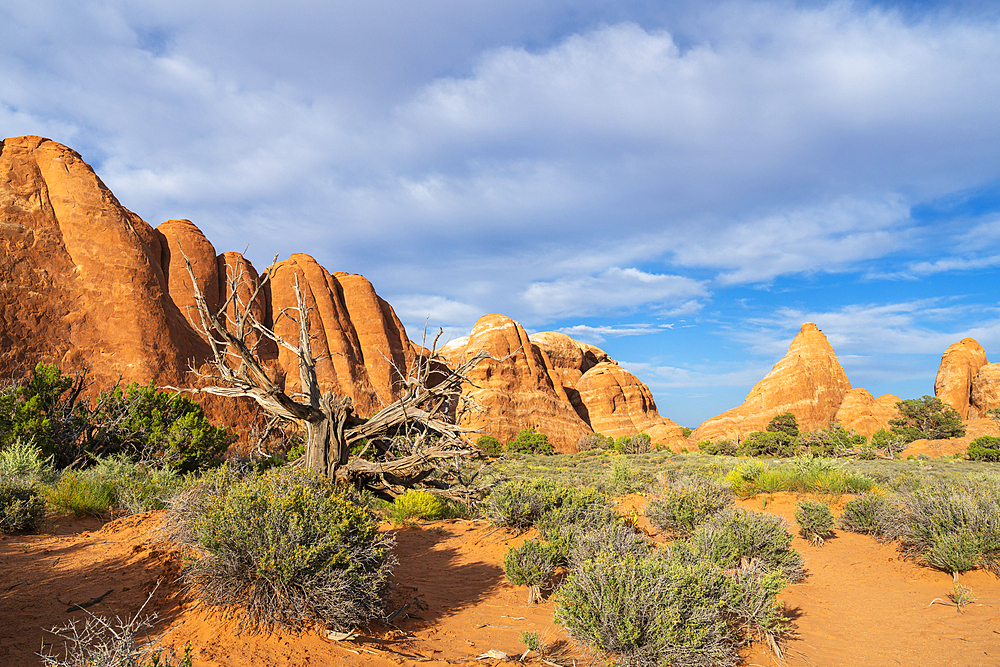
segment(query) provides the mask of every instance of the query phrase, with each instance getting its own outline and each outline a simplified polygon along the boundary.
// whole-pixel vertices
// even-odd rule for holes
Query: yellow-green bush
[[[397,522],[411,521],[417,519],[438,519],[443,516],[445,508],[439,499],[429,492],[415,489],[410,489],[394,499],[388,511],[391,518]]]

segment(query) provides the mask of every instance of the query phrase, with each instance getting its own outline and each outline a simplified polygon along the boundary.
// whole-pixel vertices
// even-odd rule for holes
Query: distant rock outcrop
[[[850,383],[825,336],[814,323],[805,323],[791,344],[787,353],[762,380],[753,387],[743,404],[706,421],[692,434],[691,439],[696,441],[743,437],[753,431],[764,430],[774,416],[790,411],[796,416],[800,430],[808,431],[826,427],[833,421],[844,398],[851,389]]]
[[[642,432],[648,433],[654,443],[660,443],[676,450],[689,445],[688,440],[684,437],[680,426],[659,414],[651,393],[647,386],[626,370],[614,363],[605,361],[591,368],[576,382],[576,389],[586,414],[586,419],[593,430],[607,436],[616,437],[624,435],[630,436]]]
[[[688,445],[676,423],[659,415],[648,388],[599,348],[579,342],[562,333],[548,332],[528,335],[520,324],[503,315],[487,315],[477,322],[470,337],[453,341],[441,351],[453,362],[482,350],[488,351],[497,361],[485,361],[470,377],[474,385],[468,392],[485,408],[484,412],[471,418],[470,423],[506,443],[523,428],[534,427],[547,435],[559,452],[574,452],[581,436],[595,432],[614,437],[647,432],[653,441],[677,449]]]
[[[896,405],[901,399],[896,395],[886,394],[875,398],[867,390],[860,388],[854,388],[847,393],[835,415],[835,420],[848,429],[869,437],[880,429],[890,430],[889,421],[900,417]]]
[[[521,325],[506,316],[495,314],[484,316],[477,321],[469,337],[445,347],[441,352],[453,362],[484,349],[495,359],[485,361],[470,373],[471,385],[467,393],[479,403],[484,411],[471,414],[467,422],[470,427],[479,428],[503,442],[511,441],[522,429],[535,428],[547,435],[558,451],[571,452],[580,438],[592,432],[575,410],[546,354],[531,341]]]
[[[973,382],[981,367],[987,364],[986,354],[981,345],[974,339],[967,338],[950,346],[943,355],[934,385],[936,397],[953,407],[960,415],[963,420],[968,419]]]

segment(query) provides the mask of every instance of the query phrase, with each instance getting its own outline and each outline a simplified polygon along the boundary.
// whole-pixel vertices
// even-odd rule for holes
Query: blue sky
[[[168,218],[190,217],[220,250],[243,250],[260,267],[276,254],[308,251],[330,270],[363,273],[394,306],[415,339],[425,319],[456,337],[465,334],[480,315],[499,312],[520,320],[529,331],[559,330],[602,347],[651,387],[662,414],[690,427],[737,404],[782,354],[804,320],[825,330],[854,386],[911,397],[931,392],[940,354],[953,342],[970,335],[1000,362],[1000,14],[987,3],[487,1],[269,2],[10,0],[0,5],[0,135],[41,134],[78,149],[125,205],[154,225]]]

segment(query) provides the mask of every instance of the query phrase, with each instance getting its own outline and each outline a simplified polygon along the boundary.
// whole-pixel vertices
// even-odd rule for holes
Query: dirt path
[[[161,616],[156,631],[169,631],[164,642],[174,647],[194,646],[195,667],[237,667],[289,665],[413,665],[429,663],[496,665],[499,659],[477,661],[477,656],[493,649],[515,656],[525,649],[518,638],[522,630],[537,632],[548,645],[566,643],[566,633],[552,621],[553,603],[527,606],[525,589],[510,586],[503,577],[502,562],[505,551],[529,536],[513,538],[484,524],[465,521],[440,522],[396,531],[399,560],[389,601],[392,610],[408,605],[391,627],[374,624],[358,642],[332,642],[314,633],[297,636],[235,636],[185,600],[175,581],[181,562],[180,554],[154,541],[161,515],[150,513],[121,519],[101,527],[98,521],[65,520],[34,535],[3,536],[0,540],[0,666],[15,667],[40,664],[35,654],[46,634],[41,630],[87,614],[68,608],[110,592],[91,612],[129,614],[138,609],[159,578],[163,580],[150,607]],[[869,538],[839,531],[822,547],[813,547],[796,536],[795,545],[805,556],[809,577],[804,583],[788,587],[782,596],[798,627],[798,636],[788,643],[786,654],[788,667],[919,665],[923,667],[1000,665],[1000,580],[984,572],[970,572],[961,579],[980,598],[960,614],[952,607],[929,603],[935,598],[945,598],[951,587],[951,576],[900,559],[894,547]],[[794,530],[794,494],[769,495],[766,510],[785,517]],[[778,665],[766,649],[756,645],[747,656],[747,665]],[[741,503],[762,510],[763,498]],[[569,655],[583,665],[586,656],[571,651]],[[643,506],[633,499],[628,508]]]

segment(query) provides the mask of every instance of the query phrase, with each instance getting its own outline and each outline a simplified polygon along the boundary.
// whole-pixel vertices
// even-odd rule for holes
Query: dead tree
[[[309,331],[309,311],[296,274],[294,288],[298,306],[275,313],[272,319],[289,318],[297,323],[298,339],[295,343],[285,340],[255,314],[251,306],[274,275],[274,262],[254,285],[247,275],[227,276],[229,296],[216,312],[209,308],[187,256],[185,260],[201,322],[200,332],[211,347],[210,373],[191,369],[207,386],[169,389],[231,397],[249,397],[276,419],[290,420],[304,429],[306,442],[305,465],[336,481],[354,483],[390,497],[428,478],[442,460],[468,456],[475,452],[460,424],[464,411],[472,407],[461,393],[469,371],[489,355],[483,351],[452,369],[436,354],[436,338],[429,355],[419,354],[404,375],[401,397],[368,419],[355,415],[351,398],[321,391]],[[297,355],[301,393],[289,394],[273,380],[274,370],[269,370],[258,354],[258,346],[267,339]],[[363,450],[351,459],[351,447],[363,444]]]

